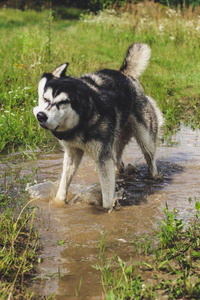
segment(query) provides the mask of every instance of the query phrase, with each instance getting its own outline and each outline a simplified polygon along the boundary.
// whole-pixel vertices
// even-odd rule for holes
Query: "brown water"
[[[106,248],[106,255],[111,258],[116,252],[124,261],[129,261],[130,257],[134,257],[134,248],[129,242],[138,236],[150,233],[152,225],[158,219],[163,217],[163,208],[167,204],[171,212],[174,207],[179,210],[179,216],[187,222],[189,213],[194,212],[195,197],[199,198],[200,192],[199,180],[200,174],[200,147],[199,130],[192,131],[188,128],[183,127],[172,139],[172,146],[161,144],[157,150],[157,166],[164,176],[162,181],[154,181],[149,179],[146,164],[137,145],[134,141],[128,146],[124,154],[125,162],[136,164],[138,172],[121,177],[118,182],[117,189],[124,188],[124,194],[119,207],[109,214],[103,212],[93,205],[79,201],[69,204],[62,208],[52,208],[47,200],[41,200],[36,202],[41,210],[41,217],[43,221],[41,240],[43,246],[40,256],[43,260],[40,265],[39,274],[44,280],[33,283],[34,288],[42,294],[56,293],[56,299],[76,299],[76,291],[79,287],[80,281],[82,281],[79,295],[79,299],[103,299],[100,281],[100,273],[90,266],[98,263],[99,253],[98,243],[102,234],[107,233]],[[34,167],[38,166],[38,183],[48,179],[52,181],[58,180],[61,174],[63,152],[53,154],[39,155],[35,162],[6,162],[2,159],[1,168],[1,173],[9,164],[11,168],[22,168],[23,174],[29,174]],[[69,190],[74,194],[97,182],[98,178],[94,164],[85,156]],[[61,271],[62,278],[60,280],[57,271]],[[192,204],[188,200],[189,196],[193,199]],[[59,246],[59,242],[64,243]]]

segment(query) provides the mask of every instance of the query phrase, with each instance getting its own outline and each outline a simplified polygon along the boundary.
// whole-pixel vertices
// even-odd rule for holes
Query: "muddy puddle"
[[[40,199],[36,203],[40,210],[43,223],[41,237],[42,249],[40,255],[42,260],[39,270],[39,275],[43,280],[33,282],[33,288],[44,295],[55,293],[57,299],[76,299],[77,291],[80,299],[102,299],[102,290],[100,280],[100,273],[90,266],[97,264],[100,251],[98,245],[102,235],[106,234],[106,257],[113,257],[116,252],[124,260],[128,262],[134,255],[134,247],[130,242],[139,236],[149,234],[153,223],[164,215],[163,210],[167,202],[170,212],[175,208],[179,210],[179,216],[188,222],[188,215],[194,213],[195,198],[200,198],[200,188],[199,184],[200,172],[200,131],[182,127],[172,138],[171,145],[165,144],[160,144],[157,150],[157,163],[159,170],[163,175],[163,181],[154,181],[148,178],[148,173],[146,164],[137,145],[134,141],[129,144],[124,154],[124,161],[137,167],[138,171],[118,178],[117,185],[117,190],[124,189],[123,197],[120,201],[120,206],[110,214],[104,213],[95,206],[80,200],[70,203],[64,207],[55,209],[50,206],[48,199]],[[37,166],[37,181],[41,183],[48,180],[56,182],[61,176],[63,152],[51,154],[37,155],[36,161],[26,162],[1,162],[1,173],[9,164],[11,168],[21,168],[24,174],[30,174],[32,169]],[[85,188],[98,182],[97,172],[93,163],[88,157],[85,156],[71,185],[70,190],[73,195],[81,191],[85,194]],[[193,198],[190,204],[187,198]]]

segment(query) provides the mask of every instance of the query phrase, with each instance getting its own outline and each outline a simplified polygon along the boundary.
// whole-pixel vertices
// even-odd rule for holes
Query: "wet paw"
[[[117,170],[119,174],[123,174],[125,171],[125,167],[123,163],[121,164],[120,164],[116,167],[116,171]]]
[[[128,175],[132,175],[133,174],[138,173],[138,169],[133,165],[129,163],[126,167],[125,169],[125,173]]]
[[[64,203],[66,202],[57,197],[55,197],[51,202],[52,207],[57,208],[59,208],[65,206],[66,203]]]
[[[162,173],[158,173],[153,177],[151,177],[155,180],[162,180],[163,178],[163,174]]]
[[[110,213],[113,209],[112,205],[111,207],[106,207],[106,208],[100,205],[95,205],[95,208],[99,211],[105,213]]]

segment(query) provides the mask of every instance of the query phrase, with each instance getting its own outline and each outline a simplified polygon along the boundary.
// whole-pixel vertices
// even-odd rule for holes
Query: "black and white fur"
[[[101,70],[92,74],[87,74],[79,78],[75,78],[65,75],[68,63],[59,66],[53,73],[45,73],[40,80],[38,88],[39,100],[39,106],[34,108],[34,113],[39,123],[43,128],[51,130],[54,135],[59,139],[64,149],[64,154],[63,171],[58,191],[54,201],[57,203],[65,203],[68,188],[73,177],[81,161],[84,152],[96,163],[100,180],[102,192],[102,204],[104,208],[111,209],[113,206],[113,202],[115,191],[115,165],[121,173],[124,169],[122,158],[123,150],[132,137],[135,137],[146,159],[151,177],[155,179],[158,175],[155,158],[156,145],[160,129],[163,123],[163,117],[154,100],[144,94],[143,90],[139,83],[138,78],[146,68],[151,52],[150,48],[145,44],[138,43],[130,45],[123,63],[119,71],[107,69]]]

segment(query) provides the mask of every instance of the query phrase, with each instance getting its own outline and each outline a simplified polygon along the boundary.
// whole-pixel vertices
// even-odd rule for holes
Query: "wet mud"
[[[99,243],[102,235],[106,234],[106,257],[113,257],[116,252],[124,260],[128,262],[131,258],[139,260],[140,258],[134,256],[134,247],[130,242],[139,236],[151,233],[152,224],[164,216],[163,209],[167,204],[170,211],[174,208],[178,209],[178,214],[186,223],[189,219],[188,215],[194,212],[195,199],[200,197],[199,179],[200,175],[200,147],[199,130],[193,130],[183,127],[172,138],[171,144],[164,143],[159,145],[157,151],[157,165],[159,170],[163,175],[163,179],[156,181],[149,178],[147,167],[140,150],[135,141],[131,142],[126,149],[124,155],[125,164],[131,164],[137,168],[117,178],[116,190],[124,192],[115,209],[109,214],[102,211],[93,203],[96,196],[99,200],[100,194],[97,172],[94,163],[85,156],[70,187],[70,195],[71,201],[62,208],[54,208],[48,203],[53,194],[45,192],[46,196],[34,202],[39,208],[41,218],[43,222],[41,230],[41,239],[42,247],[40,255],[41,261],[38,272],[41,280],[33,282],[32,288],[44,295],[55,293],[57,299],[76,299],[77,292],[80,299],[102,299],[102,289],[100,279],[100,273],[90,266],[98,263],[100,250]],[[2,159],[1,166],[1,173],[9,164],[11,168],[21,168],[24,174],[29,174],[33,168],[37,165],[37,182],[42,183],[49,180],[54,183],[59,180],[62,170],[62,162],[63,152],[39,155],[35,161],[20,162],[6,162]],[[187,199],[193,199],[191,203]]]

